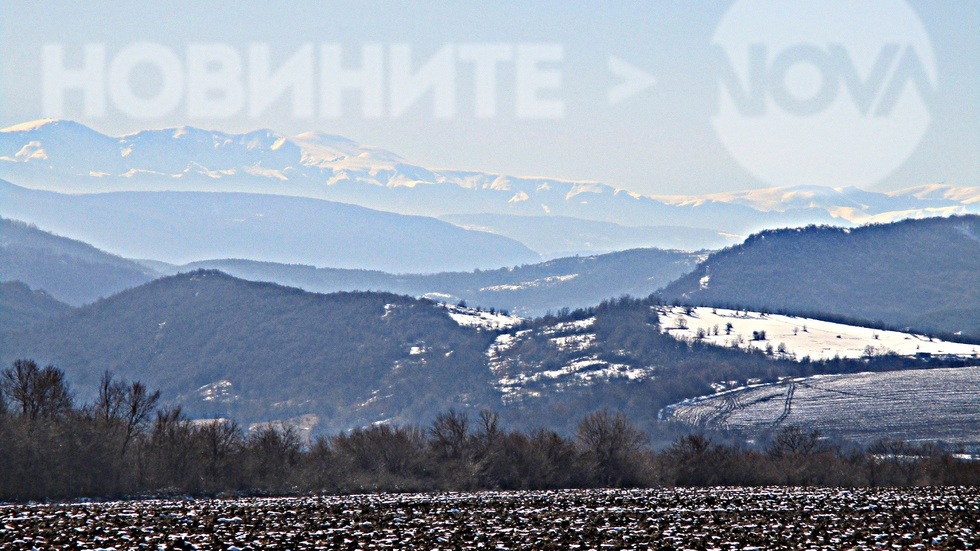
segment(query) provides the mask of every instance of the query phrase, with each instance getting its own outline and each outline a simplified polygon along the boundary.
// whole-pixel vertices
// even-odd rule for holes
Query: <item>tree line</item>
[[[980,484],[980,462],[962,460],[938,446],[883,440],[865,449],[848,449],[827,441],[816,431],[790,426],[776,433],[764,447],[748,448],[715,442],[702,435],[683,435],[661,452],[650,449],[645,435],[621,413],[602,410],[585,415],[572,438],[550,430],[519,431],[504,429],[497,414],[485,409],[475,417],[454,409],[438,414],[429,426],[379,424],[305,441],[294,427],[271,424],[249,431],[230,420],[192,421],[177,407],[159,407],[160,395],[139,382],[119,381],[106,372],[93,403],[76,405],[63,371],[53,366],[41,367],[33,360],[18,360],[0,374],[0,500],[21,500],[168,495],[264,495],[494,489],[516,490],[591,487],[642,487],[680,485],[774,485],[897,486],[951,484]]]

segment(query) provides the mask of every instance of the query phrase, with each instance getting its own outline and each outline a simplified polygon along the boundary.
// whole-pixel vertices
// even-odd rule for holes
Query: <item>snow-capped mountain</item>
[[[142,131],[117,137],[107,136],[74,121],[42,120],[0,129],[0,176],[20,185],[57,191],[82,192],[149,190],[247,191],[301,196],[347,202],[396,213],[435,216],[467,214],[519,215],[550,218],[560,216],[618,224],[627,227],[685,226],[712,230],[711,246],[717,246],[719,233],[740,236],[765,228],[821,223],[852,224],[890,221],[903,218],[980,212],[980,187],[965,188],[935,184],[889,193],[875,193],[853,188],[789,187],[695,196],[646,196],[598,182],[575,181],[460,170],[433,169],[414,164],[389,151],[319,131],[288,136],[266,129],[238,135],[187,127]],[[582,250],[616,249],[616,240],[597,246],[582,242]],[[646,246],[665,246],[653,241]]]
[[[975,212],[980,204],[980,187],[960,187],[943,184],[928,184],[885,193],[871,192],[854,187],[831,187],[810,186],[778,187],[694,196],[658,196],[661,200],[672,205],[697,207],[713,203],[742,205],[762,212],[778,212],[782,213],[798,210],[815,209],[824,211],[836,218],[853,223],[885,223],[907,218],[919,218],[929,216],[942,216]]]

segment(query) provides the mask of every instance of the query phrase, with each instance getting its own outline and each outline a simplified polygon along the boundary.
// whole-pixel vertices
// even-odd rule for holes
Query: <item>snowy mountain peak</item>
[[[947,184],[935,183],[911,187],[887,193],[890,197],[912,197],[923,200],[952,200],[967,204],[980,204],[980,186],[976,187],[960,187]]]
[[[395,153],[376,147],[363,145],[344,137],[320,131],[309,131],[291,138],[292,142],[298,145],[304,152],[309,162],[303,164],[311,164],[317,166],[322,166],[327,163],[345,160],[355,161],[359,164],[374,163],[388,164],[405,162],[402,158]]]
[[[23,123],[0,129],[0,133],[14,133],[35,132],[47,128],[52,128],[59,127],[62,129],[67,129],[71,128],[88,130],[96,132],[81,124],[70,120],[50,119],[40,119]]]

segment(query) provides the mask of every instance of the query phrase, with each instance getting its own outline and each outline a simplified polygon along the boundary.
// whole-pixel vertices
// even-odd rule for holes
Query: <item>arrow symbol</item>
[[[615,105],[655,84],[656,80],[652,75],[615,56],[609,56],[607,66],[610,73],[619,78],[620,82],[610,89],[608,93],[608,100],[610,105]]]

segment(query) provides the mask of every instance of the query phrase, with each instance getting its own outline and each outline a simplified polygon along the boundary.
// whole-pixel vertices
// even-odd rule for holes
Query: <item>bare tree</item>
[[[92,406],[92,411],[95,418],[104,423],[110,423],[116,420],[120,419],[125,397],[125,387],[121,382],[113,381],[113,376],[110,371],[105,371],[100,381],[98,395],[95,402]]]
[[[4,370],[0,379],[0,389],[14,402],[19,405],[21,416],[31,420],[54,417],[66,414],[71,411],[73,400],[66,381],[64,372],[51,365],[41,369],[34,360],[16,360],[11,368]]]
[[[767,446],[766,453],[774,465],[782,475],[779,483],[788,484],[812,484],[817,483],[824,466],[820,464],[824,456],[830,449],[824,444],[819,430],[809,430],[796,426],[788,426],[779,430]]]
[[[431,443],[438,455],[444,458],[453,459],[462,459],[467,449],[467,443],[469,435],[469,420],[465,413],[452,409],[447,412],[438,414],[430,427]]]
[[[577,439],[584,455],[591,464],[601,484],[616,486],[636,484],[636,467],[642,463],[641,453],[644,449],[647,441],[645,435],[631,423],[623,413],[612,413],[607,410],[600,410],[587,415],[580,424],[577,431]]]

